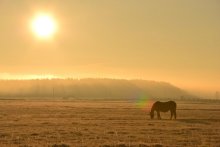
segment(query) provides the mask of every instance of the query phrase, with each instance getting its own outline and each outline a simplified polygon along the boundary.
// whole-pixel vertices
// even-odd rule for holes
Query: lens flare
[[[152,104],[153,103],[149,96],[146,94],[141,94],[137,97],[136,102],[136,106],[141,109],[145,111],[150,111]]]

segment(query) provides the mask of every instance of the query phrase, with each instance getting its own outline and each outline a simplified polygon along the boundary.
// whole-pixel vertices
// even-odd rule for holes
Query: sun
[[[57,25],[53,17],[47,14],[39,14],[35,16],[31,23],[31,28],[34,33],[40,38],[49,38],[53,37],[53,36],[57,30]]]

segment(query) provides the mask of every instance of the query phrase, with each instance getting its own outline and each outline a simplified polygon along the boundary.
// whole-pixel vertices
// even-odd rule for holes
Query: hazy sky
[[[79,78],[88,77],[133,78],[161,81],[166,81],[178,86],[196,89],[220,90],[220,0],[105,0],[0,0],[0,78],[27,77],[34,75],[44,75]],[[53,39],[47,40],[37,38],[30,29],[30,22],[37,12],[46,12],[52,15],[58,24],[58,31],[53,37]]]

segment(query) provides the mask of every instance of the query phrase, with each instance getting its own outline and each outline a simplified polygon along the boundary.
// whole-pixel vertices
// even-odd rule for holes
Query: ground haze
[[[169,120],[170,113],[161,113],[162,120],[150,120],[149,118],[148,111],[138,108],[134,101],[126,101],[86,100],[0,100],[0,146],[21,146],[25,147],[30,146],[92,146],[96,147],[99,146],[103,147],[118,146],[122,147],[125,146],[170,146],[220,146],[220,114],[219,103],[207,102],[197,102],[177,101],[177,120]]]

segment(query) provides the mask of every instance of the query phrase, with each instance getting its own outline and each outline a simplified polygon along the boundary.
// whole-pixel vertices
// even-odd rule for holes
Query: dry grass
[[[59,100],[55,101],[31,100],[0,100],[0,146],[18,146],[22,147],[39,146],[64,147],[74,146],[81,147],[87,146],[92,147],[144,147],[153,146],[157,147],[166,146],[205,146],[203,147],[210,146],[214,147],[220,146],[220,104],[208,103],[199,103],[177,102],[178,106],[177,114],[179,119],[175,120],[168,120],[170,114],[166,113],[161,113],[163,120],[150,120],[147,112],[137,108],[133,102],[125,101],[94,101],[90,100],[66,101]]]

